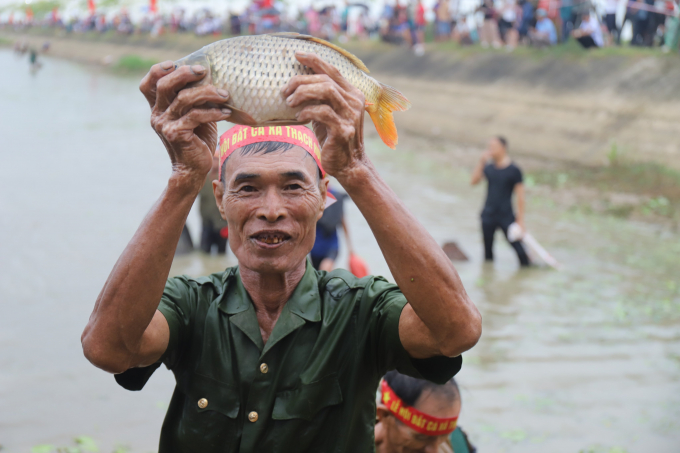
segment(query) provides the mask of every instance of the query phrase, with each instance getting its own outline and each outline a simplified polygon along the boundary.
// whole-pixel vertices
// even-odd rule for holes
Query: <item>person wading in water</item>
[[[296,58],[316,74],[293,77],[281,93],[292,107],[303,106],[297,118],[302,122],[312,121],[317,137],[305,126],[235,127],[223,135],[218,148],[216,121],[229,120],[228,93],[209,85],[195,86],[207,73],[202,66],[175,66],[169,61],[153,66],[140,85],[151,107],[151,123],[167,149],[173,168],[168,184],[115,265],[98,298],[81,339],[85,356],[96,366],[115,375],[116,381],[126,389],[139,391],[162,363],[172,370],[177,382],[160,435],[159,453],[214,452],[362,452],[374,449],[375,394],[381,377],[390,370],[443,384],[459,371],[462,361],[460,354],[475,345],[481,334],[481,316],[465,290],[456,270],[437,243],[384,182],[365,153],[363,134],[365,98],[332,66],[315,55],[298,53]],[[314,242],[316,223],[323,213],[328,182],[326,172],[337,179],[370,225],[397,284],[375,276],[358,279],[345,270],[315,271],[307,258]],[[176,246],[189,211],[210,170],[216,148],[220,157],[220,176],[213,183],[215,200],[229,227],[229,244],[239,265],[199,279],[185,276],[168,278]]]
[[[486,261],[493,261],[493,245],[495,231],[500,228],[508,240],[508,229],[515,221],[525,233],[524,215],[525,211],[525,193],[522,173],[518,166],[513,163],[507,151],[507,139],[499,136],[491,139],[486,150],[482,155],[472,174],[471,184],[476,185],[485,177],[488,182],[488,189],[486,201],[481,214],[482,229]],[[530,262],[527,254],[520,241],[509,242],[517,254],[521,266],[529,266]],[[516,217],[512,206],[512,197],[514,193],[517,205],[517,214]]]

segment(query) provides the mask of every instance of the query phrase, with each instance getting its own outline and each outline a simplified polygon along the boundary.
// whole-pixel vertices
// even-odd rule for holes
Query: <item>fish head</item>
[[[212,73],[210,61],[204,49],[201,49],[193,53],[174,62],[177,68],[181,66],[187,66],[200,65],[206,69],[206,76],[194,83],[187,85],[187,87],[191,87],[212,84]]]

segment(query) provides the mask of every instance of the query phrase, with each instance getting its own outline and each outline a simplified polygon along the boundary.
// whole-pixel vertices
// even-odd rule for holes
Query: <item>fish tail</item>
[[[383,142],[390,148],[395,149],[398,141],[398,135],[392,112],[397,111],[406,111],[412,106],[405,96],[391,86],[380,84],[380,91],[377,100],[371,105],[367,105],[366,109],[368,112]]]

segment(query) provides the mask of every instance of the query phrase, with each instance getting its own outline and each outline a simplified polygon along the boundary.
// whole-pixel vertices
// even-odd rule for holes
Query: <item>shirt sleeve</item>
[[[520,168],[516,166],[515,165],[516,171],[516,179],[515,183],[518,184],[523,182],[523,174]]]
[[[402,345],[399,335],[399,320],[402,311],[407,302],[406,298],[396,285],[390,283],[380,277],[375,277],[370,284],[364,289],[363,300],[371,307],[368,330],[371,354],[373,361],[376,365],[380,376],[384,375],[387,371],[395,369],[401,373],[412,377],[428,380],[439,384],[443,384],[452,378],[461,368],[463,359],[459,356],[452,358],[437,356],[426,359],[415,359],[411,357]]]
[[[150,366],[138,368],[132,368],[120,374],[114,376],[119,385],[129,390],[141,390],[154,372],[164,363],[168,369],[174,369],[181,360],[184,351],[188,349],[191,336],[192,322],[197,300],[197,286],[184,276],[168,278],[158,309],[165,318],[169,327],[169,341],[167,349],[158,361]]]

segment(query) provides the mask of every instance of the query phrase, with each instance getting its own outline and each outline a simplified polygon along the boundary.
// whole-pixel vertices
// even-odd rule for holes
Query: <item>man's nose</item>
[[[286,211],[283,198],[279,192],[275,189],[271,189],[266,191],[263,202],[258,211],[258,218],[271,223],[281,220],[286,217]]]

